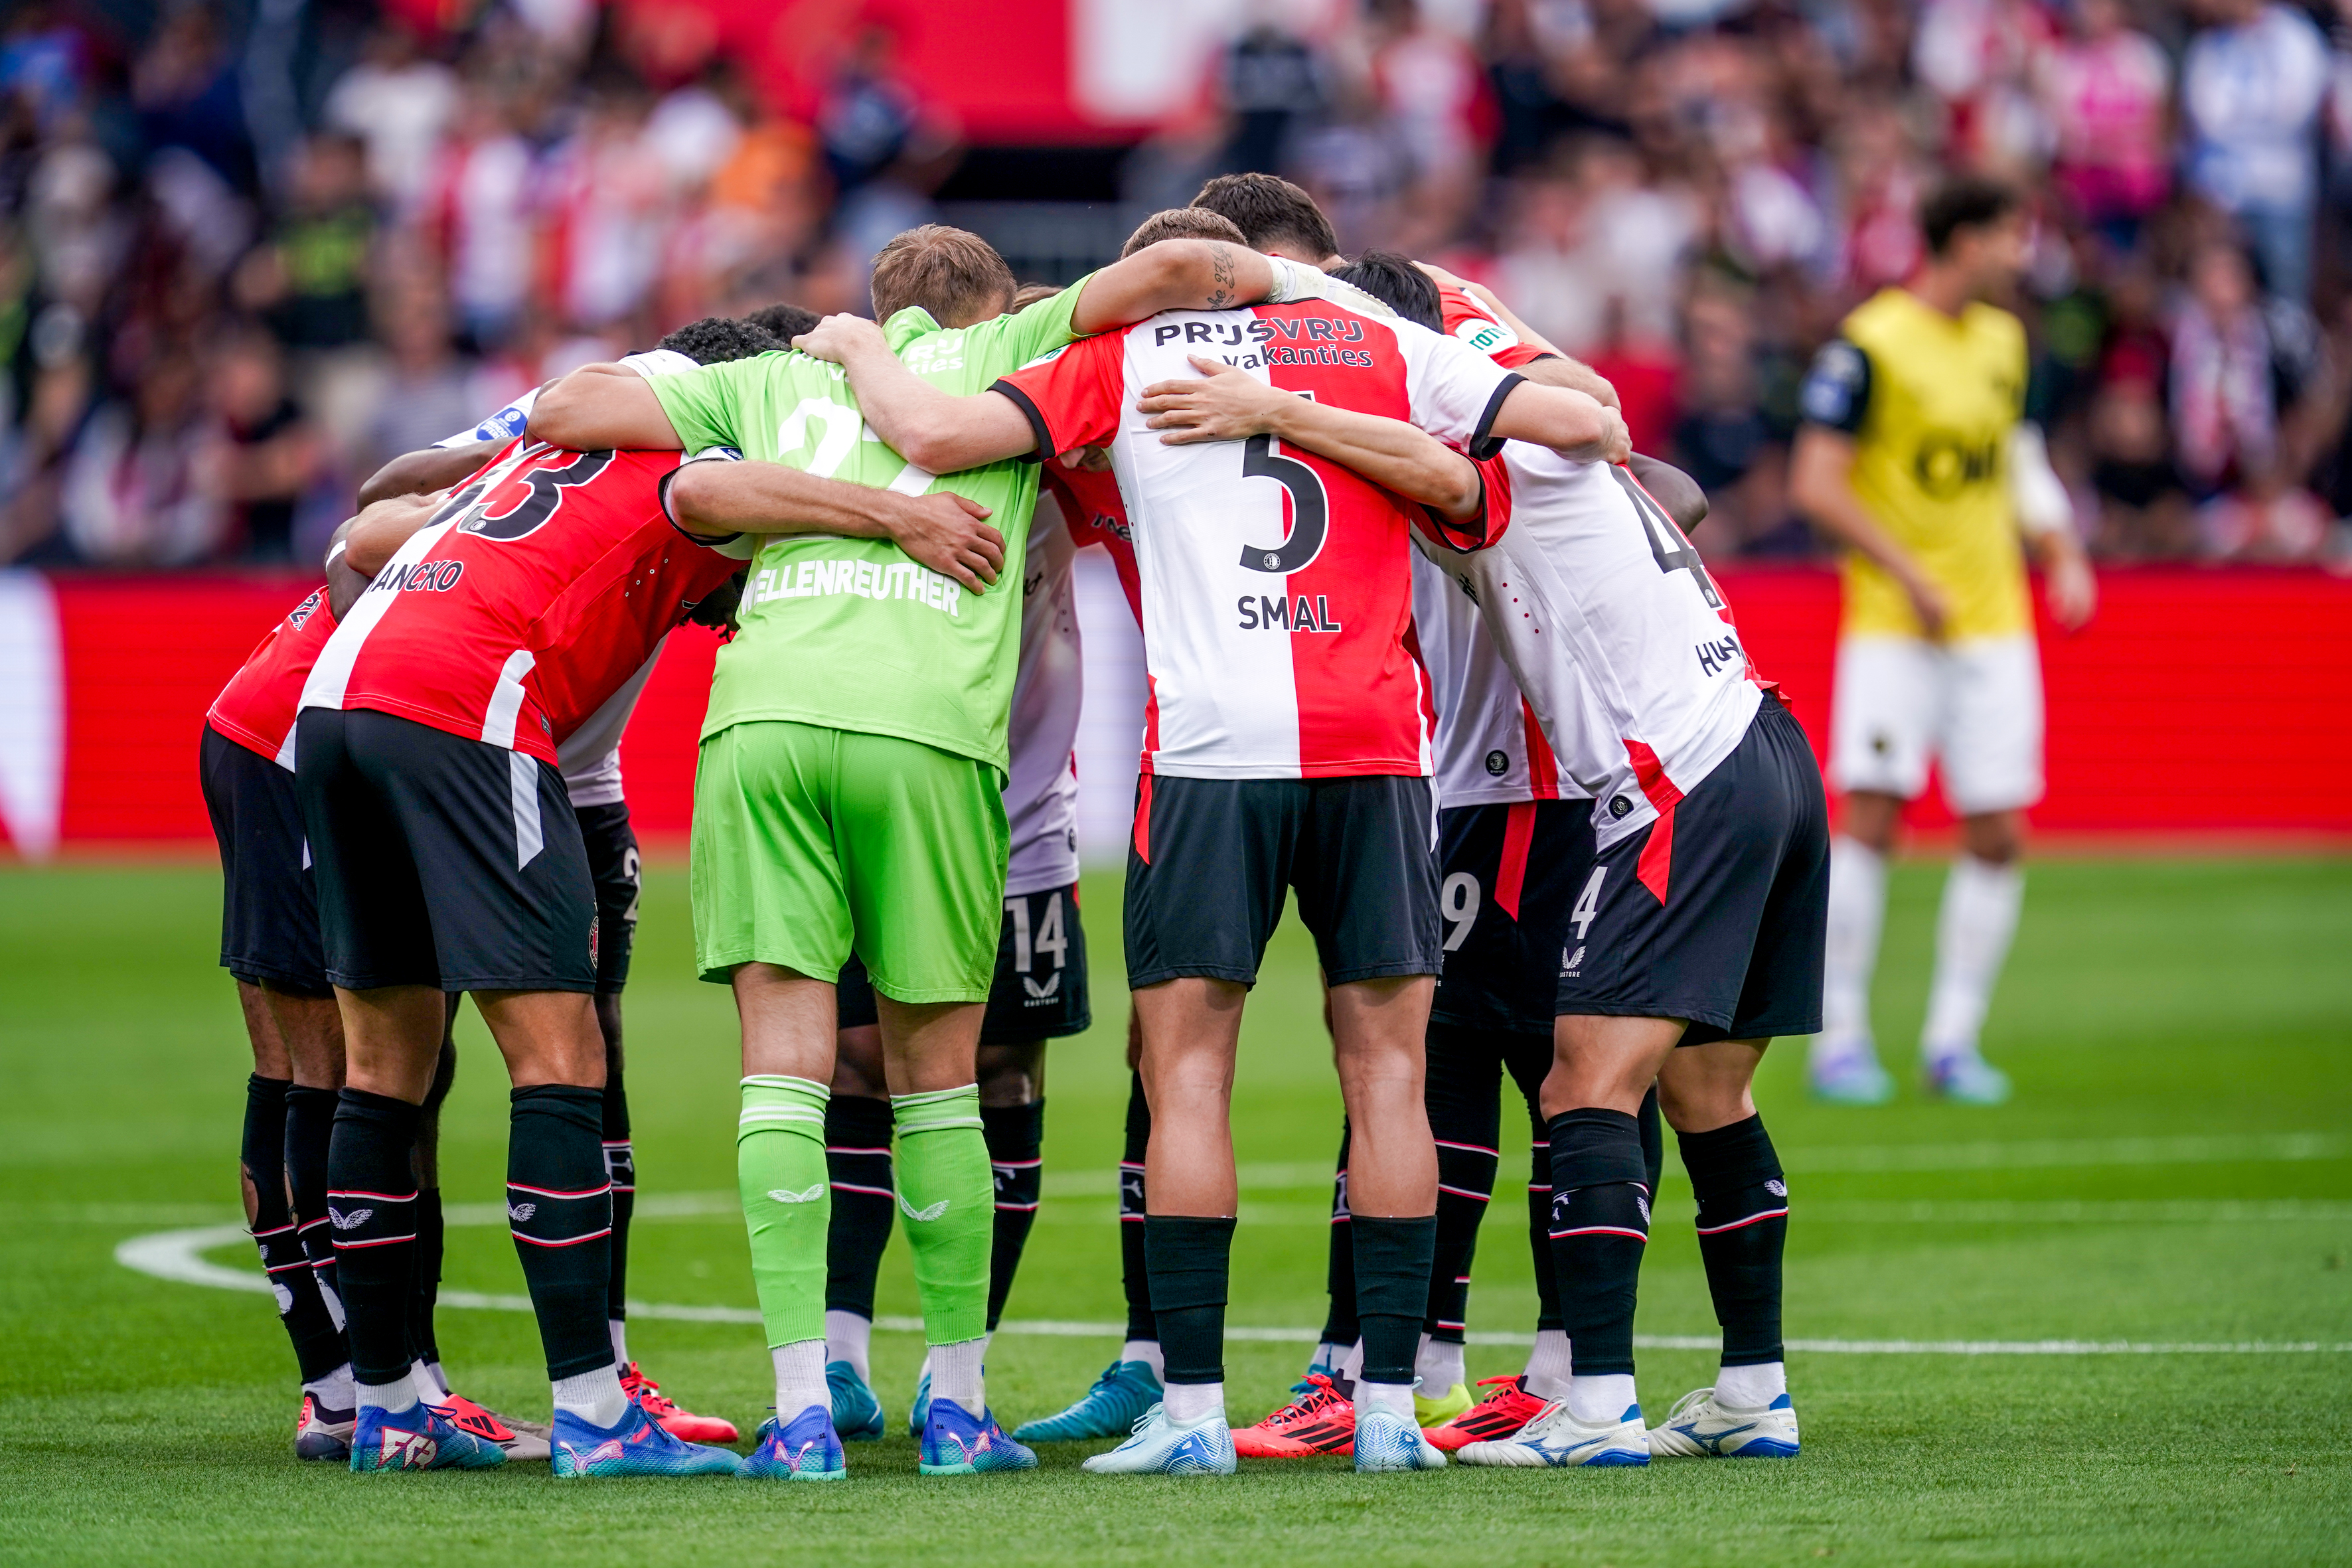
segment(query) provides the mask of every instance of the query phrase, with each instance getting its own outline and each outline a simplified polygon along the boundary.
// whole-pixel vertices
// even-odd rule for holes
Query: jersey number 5
[[[1627,494],[1642,521],[1654,559],[1663,573],[1688,570],[1707,605],[1717,611],[1725,607],[1700,558],[1676,523],[1623,468],[1612,466],[1609,472]]]
[[[1328,501],[1319,475],[1306,463],[1273,451],[1271,436],[1262,433],[1249,437],[1244,444],[1243,476],[1274,479],[1290,497],[1292,524],[1288,538],[1278,547],[1244,546],[1239,563],[1246,569],[1278,574],[1298,572],[1316,559],[1328,538]]]

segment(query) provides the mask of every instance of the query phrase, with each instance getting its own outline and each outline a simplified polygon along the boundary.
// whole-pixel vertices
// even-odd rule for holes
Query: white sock
[[[627,1350],[625,1335],[625,1321],[619,1319],[608,1319],[608,1331],[614,1351],[616,1365],[625,1367],[632,1362]]]
[[[1637,1405],[1634,1377],[1631,1374],[1580,1374],[1572,1376],[1567,1398],[1570,1415],[1582,1425],[1613,1424],[1621,1420],[1628,1408]]]
[[[1715,1387],[1715,1397],[1718,1405],[1745,1409],[1763,1408],[1788,1391],[1784,1363],[1777,1362],[1764,1364],[1720,1367]]]
[[[1570,1342],[1563,1330],[1538,1330],[1528,1362],[1524,1380],[1524,1391],[1532,1397],[1549,1402],[1566,1397],[1570,1388],[1571,1371]]]
[[[2017,925],[2022,891],[2023,873],[2017,865],[1999,866],[1965,855],[1956,859],[1945,885],[1937,930],[1937,961],[1922,1044],[1923,1055],[1930,1063],[1977,1052],[1979,1031]]]
[[[1410,1384],[1389,1384],[1358,1381],[1354,1390],[1354,1405],[1356,1418],[1360,1421],[1375,1411],[1383,1411],[1410,1422],[1414,1419],[1413,1387]]]
[[[1423,1335],[1416,1356],[1415,1372],[1423,1389],[1433,1398],[1442,1397],[1456,1385],[1466,1383],[1465,1347],[1462,1343],[1438,1341]]]
[[[1129,1340],[1123,1343],[1119,1358],[1122,1363],[1140,1363],[1149,1366],[1154,1377],[1165,1384],[1164,1359],[1160,1344],[1157,1341],[1140,1340]]]
[[[1335,1374],[1348,1354],[1348,1347],[1329,1342],[1322,1342],[1318,1344],[1309,1363],[1309,1371],[1325,1371]]]
[[[1171,1421],[1181,1426],[1191,1426],[1211,1416],[1222,1416],[1224,1409],[1223,1383],[1166,1384],[1162,1402],[1165,1414]]]
[[[609,1366],[588,1373],[557,1380],[552,1384],[553,1404],[558,1412],[567,1411],[598,1429],[609,1429],[620,1424],[629,1408],[629,1402],[619,1383],[617,1366]]]
[[[1849,837],[1838,836],[1832,839],[1827,910],[1822,1033],[1812,1041],[1812,1059],[1819,1064],[1871,1049],[1869,995],[1884,918],[1885,897],[1885,860],[1878,852]]]
[[[1360,1339],[1345,1351],[1337,1365],[1336,1377],[1351,1382],[1360,1378],[1364,1352],[1362,1343]]]
[[[445,1403],[451,1395],[451,1385],[442,1363],[436,1362],[412,1363],[412,1376],[417,1375],[418,1368],[422,1368],[425,1376],[430,1379],[431,1403]]]
[[[428,1404],[446,1404],[446,1393],[439,1384],[427,1363],[419,1361],[411,1363],[410,1380],[420,1401]]]
[[[348,1362],[323,1377],[302,1384],[306,1392],[315,1396],[320,1405],[331,1410],[342,1411],[354,1409],[356,1397],[352,1369]]]
[[[400,1415],[412,1409],[420,1402],[413,1376],[404,1376],[393,1383],[380,1385],[354,1382],[355,1405],[361,1407],[376,1407],[390,1415]]]
[[[985,1336],[966,1341],[930,1347],[929,1362],[932,1378],[932,1399],[949,1399],[975,1417],[984,1411],[983,1363],[988,1340]]]
[[[825,1377],[826,1341],[813,1339],[771,1348],[776,1384],[775,1407],[779,1422],[786,1425],[813,1405],[830,1410],[830,1394]]]
[[[861,1379],[870,1384],[869,1351],[872,1324],[869,1319],[852,1311],[827,1310],[824,1315],[825,1358],[827,1362],[846,1361]]]

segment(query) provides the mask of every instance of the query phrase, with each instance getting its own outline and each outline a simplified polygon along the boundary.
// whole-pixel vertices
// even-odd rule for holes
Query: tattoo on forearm
[[[1224,309],[1234,304],[1234,262],[1229,246],[1222,242],[1211,242],[1212,274],[1214,286],[1208,297],[1208,309]]]

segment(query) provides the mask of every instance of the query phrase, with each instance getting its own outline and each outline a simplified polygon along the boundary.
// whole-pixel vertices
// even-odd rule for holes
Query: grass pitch
[[[2340,1421],[2352,1363],[2352,864],[2338,859],[2042,863],[1987,1040],[2020,1089],[2009,1108],[1827,1110],[1802,1100],[1799,1047],[1776,1050],[1759,1090],[1794,1184],[1787,1320],[1807,1451],[1791,1463],[1675,1461],[1633,1472],[1477,1472],[1357,1479],[1342,1460],[1250,1464],[1231,1482],[1110,1481],[1076,1472],[1087,1447],[1047,1447],[1034,1476],[924,1479],[905,1437],[851,1448],[852,1480],[824,1489],[655,1480],[553,1486],[543,1468],[362,1479],[292,1459],[293,1366],[264,1297],[143,1276],[114,1260],[126,1238],[236,1220],[235,1163],[247,1055],[228,981],[213,964],[218,880],[208,869],[82,868],[0,874],[0,1556],[30,1563],[814,1562],[1577,1563],[2352,1562],[2352,1476]],[[733,1190],[734,1038],[727,994],[690,980],[683,872],[649,875],[627,1017],[641,1193],[631,1294],[653,1304],[748,1310],[752,1300]],[[1228,1392],[1237,1423],[1279,1403],[1321,1318],[1328,1173],[1339,1118],[1307,941],[1293,922],[1279,936],[1245,1030],[1236,1121],[1245,1180],[1231,1322],[1302,1334],[1232,1344]],[[1124,1094],[1116,881],[1087,886],[1097,1028],[1051,1053],[1045,1203],[1008,1320],[1120,1321],[1112,1191]],[[1703,1343],[1715,1331],[1672,1154],[1643,1298],[1641,1396],[1654,1415],[1713,1372]],[[754,1426],[771,1394],[756,1327],[638,1316],[631,1348],[684,1404]],[[495,1053],[469,1011],[442,1155],[448,1201],[491,1205],[501,1195],[507,1100]],[[547,1393],[527,1314],[444,1307],[440,1339],[459,1387],[495,1406],[543,1410]],[[1877,1004],[1880,1036],[1901,1073],[1923,1008],[1939,870],[1915,865],[1895,874]],[[1010,1425],[1073,1398],[1114,1350],[1110,1338],[1006,1332],[992,1352],[991,1401]],[[1499,1195],[1476,1267],[1474,1331],[1523,1331],[1534,1310],[1508,1130]],[[451,1228],[446,1289],[519,1295],[519,1268],[495,1224]],[[902,1422],[920,1336],[877,1332],[877,1378],[895,1424]],[[883,1311],[914,1312],[902,1247],[884,1273]],[[1473,1376],[1517,1370],[1516,1344],[1476,1342]],[[201,1257],[250,1271],[250,1246],[235,1241]]]

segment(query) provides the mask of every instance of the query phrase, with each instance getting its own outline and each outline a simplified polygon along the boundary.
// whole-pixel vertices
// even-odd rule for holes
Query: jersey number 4
[[[582,452],[562,468],[535,468],[525,477],[526,493],[500,514],[491,515],[489,495],[503,494],[513,469],[489,475],[468,495],[461,492],[458,502],[471,502],[456,521],[456,529],[507,542],[521,539],[545,524],[561,505],[563,489],[589,482],[614,460],[614,451]]]
[[[1260,433],[1244,442],[1243,476],[1272,478],[1288,494],[1293,521],[1287,540],[1275,548],[1244,545],[1239,563],[1246,569],[1278,574],[1299,572],[1318,557],[1327,539],[1328,525],[1328,501],[1320,476],[1307,464],[1274,451],[1271,436]]]
[[[1623,468],[1612,466],[1609,471],[1627,494],[1643,525],[1651,550],[1663,573],[1688,570],[1707,605],[1717,611],[1725,606],[1698,555],[1676,523]]]

